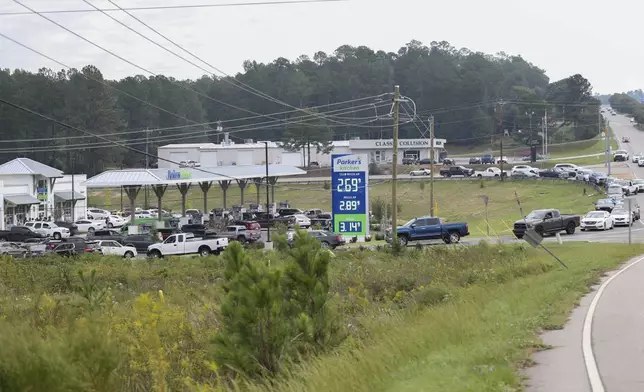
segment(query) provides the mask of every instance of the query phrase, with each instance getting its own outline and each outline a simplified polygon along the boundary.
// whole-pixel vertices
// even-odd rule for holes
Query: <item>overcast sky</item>
[[[594,0],[544,0],[530,3],[517,0],[350,0],[337,3],[232,7],[172,10],[134,11],[135,15],[170,38],[230,75],[239,72],[245,59],[268,62],[280,56],[293,59],[302,54],[310,55],[319,50],[330,53],[342,44],[365,45],[377,50],[394,51],[414,38],[425,43],[446,40],[454,46],[483,52],[517,54],[546,70],[552,81],[579,73],[589,79],[598,93],[620,92],[644,87],[643,56],[638,44],[641,39],[642,27],[639,19],[644,11],[644,0],[613,0],[609,2]],[[146,73],[92,46],[37,15],[0,16],[0,31],[73,67],[93,64],[101,70],[106,78],[119,78],[129,75]],[[101,14],[95,12],[80,14],[59,14],[47,15],[70,29],[152,72],[182,79],[200,77],[203,71],[167,53]],[[61,67],[0,37],[0,67],[34,70],[44,66],[57,69]],[[115,0],[122,7],[241,2],[254,0]],[[90,9],[82,0],[20,0],[37,11],[60,9]],[[159,38],[123,13],[112,12],[113,16],[161,43]],[[10,0],[0,0],[0,12],[26,10]],[[89,0],[100,8],[114,8],[106,0]]]

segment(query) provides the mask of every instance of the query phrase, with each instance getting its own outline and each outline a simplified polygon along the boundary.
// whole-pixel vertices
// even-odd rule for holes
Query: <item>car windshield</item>
[[[615,154],[624,154],[628,153],[624,150],[619,150],[615,152],[617,153]]]
[[[527,218],[525,219],[542,219],[545,217],[545,213],[547,212],[540,210],[536,211],[533,211],[525,217]]]
[[[602,199],[597,202],[597,205],[602,205],[609,204],[613,205],[614,204],[613,200],[609,199]]]
[[[408,227],[412,225],[416,220],[416,218],[412,219],[403,225],[403,227]]]
[[[591,212],[586,215],[586,218],[602,218],[604,215],[604,213],[602,212]]]

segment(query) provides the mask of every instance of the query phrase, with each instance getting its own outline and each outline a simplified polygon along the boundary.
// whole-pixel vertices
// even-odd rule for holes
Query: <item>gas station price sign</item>
[[[368,214],[369,210],[368,185],[368,156],[363,154],[357,155],[334,154],[332,157],[331,184],[332,198],[333,230],[335,234],[350,236],[365,236],[369,234],[369,223]]]

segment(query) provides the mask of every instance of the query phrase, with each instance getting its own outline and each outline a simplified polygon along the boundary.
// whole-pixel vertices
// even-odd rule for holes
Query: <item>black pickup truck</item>
[[[38,239],[42,238],[43,239],[47,237],[39,233],[34,232],[30,228],[21,226],[15,226],[7,230],[0,231],[0,241],[19,242],[23,242],[28,239],[38,238]]]
[[[440,169],[440,175],[444,177],[460,176],[469,177],[474,174],[474,169],[469,168],[462,166],[451,166],[445,167]]]
[[[559,210],[553,209],[542,209],[540,210],[534,210],[523,219],[519,220],[514,223],[513,232],[517,239],[521,239],[528,229],[532,228],[539,234],[543,236],[547,234],[555,234],[565,230],[567,234],[574,234],[576,228],[580,226],[581,219],[579,215],[572,215],[560,214]]]

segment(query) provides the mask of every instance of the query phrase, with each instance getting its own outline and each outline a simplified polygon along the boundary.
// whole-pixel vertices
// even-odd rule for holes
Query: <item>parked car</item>
[[[496,161],[495,157],[493,155],[489,154],[486,154],[481,157],[481,164],[494,164]]]
[[[109,228],[115,228],[122,227],[126,222],[126,221],[123,217],[116,215],[111,215],[107,218],[108,220],[106,226]]]
[[[140,253],[146,254],[149,246],[155,244],[156,240],[150,235],[142,234],[138,234],[136,235],[132,235],[124,236],[119,242],[124,245],[133,247]]]
[[[440,175],[444,177],[460,176],[469,177],[474,174],[474,170],[463,166],[449,166],[451,167],[440,168]]]
[[[588,182],[590,178],[590,177],[593,173],[593,171],[589,169],[585,169],[581,168],[583,169],[578,169],[576,172],[576,180],[581,181]]]
[[[54,222],[57,226],[67,228],[70,232],[70,236],[74,236],[78,234],[78,228],[75,223],[71,222],[61,221],[56,221]]]
[[[580,228],[581,231],[590,230],[605,230],[614,228],[614,221],[612,215],[607,211],[592,211],[588,213],[581,219]]]
[[[507,172],[507,171],[502,172],[499,168],[494,167],[490,167],[482,171],[474,171],[473,175],[480,178],[485,177],[498,177],[500,178],[501,176],[506,177],[508,173]]]
[[[539,172],[535,169],[531,169],[533,170],[517,171],[511,172],[511,177],[517,179],[538,178],[539,176]]]
[[[231,222],[234,225],[239,225],[243,226],[248,230],[261,230],[261,225],[255,220],[239,220]]]
[[[305,229],[310,227],[311,225],[311,221],[306,215],[300,214],[295,214],[293,216],[295,220],[295,225]]]
[[[311,218],[311,226],[314,227],[318,226],[320,228],[326,230],[331,230],[332,228],[332,214],[330,213],[322,213],[313,218]]]
[[[109,240],[120,241],[124,236],[121,231],[114,230],[110,229],[104,229],[100,230],[97,230],[90,234],[88,232],[87,238],[90,239],[99,241],[102,240]]]
[[[12,256],[15,258],[26,258],[30,251],[25,247],[15,243],[9,242],[0,243],[0,255],[5,256]]]
[[[307,233],[310,235],[318,241],[319,241],[323,249],[334,249],[340,246],[344,246],[346,242],[342,236],[338,235],[326,230],[312,230]],[[292,245],[294,238],[294,233],[289,231],[287,238],[289,245]]]
[[[213,229],[212,231],[208,226],[201,224],[189,224],[181,226],[181,231],[185,233],[190,233],[194,234],[195,237],[203,237],[207,235],[210,235],[215,233]]]
[[[507,164],[509,161],[507,157],[499,157],[496,161],[497,164]]]
[[[409,175],[412,176],[427,176],[431,174],[431,173],[430,169],[425,168],[421,168],[419,169],[410,171]]]
[[[538,169],[531,167],[533,166],[525,165],[516,165],[512,167],[511,172],[512,173],[519,171],[528,171],[535,170],[535,171]]]
[[[613,216],[615,226],[631,226],[635,220],[635,216],[633,211],[629,212],[629,211],[625,209],[620,207],[621,208],[614,208],[611,213],[612,218]]]
[[[599,172],[595,172],[589,176],[589,182],[598,186],[604,186],[607,182],[608,176],[604,173]]]
[[[473,157],[469,158],[469,163],[470,165],[475,164],[481,164],[481,158],[479,157]]]
[[[461,238],[469,235],[469,227],[467,223],[443,223],[440,218],[427,216],[413,219],[402,226],[397,227],[397,237],[400,244],[406,246],[409,242],[423,240],[441,239],[447,244],[459,242]],[[386,234],[388,243],[392,241],[392,233],[391,229],[387,229]]]
[[[110,240],[103,240],[96,242],[101,251],[103,255],[112,255],[119,256],[125,258],[132,258],[138,255],[136,248],[133,246],[125,246],[116,241]]]
[[[261,239],[261,230],[248,230],[245,226],[241,225],[231,225],[226,227],[225,232],[218,233],[217,235],[223,237],[228,238],[229,241],[238,241],[242,243],[252,243],[257,241]]]
[[[578,168],[579,167],[575,164],[567,163],[559,163],[561,164],[557,164],[552,168],[556,169],[560,169],[573,170]]]
[[[274,227],[275,225],[282,224],[289,226],[293,225],[295,220],[292,216],[277,216],[269,213],[263,212],[259,212],[255,214],[257,216],[256,220],[258,224],[259,224],[261,228]]]
[[[432,164],[432,160],[429,158],[425,158],[417,161],[416,164],[421,165],[430,165]],[[435,159],[433,162],[434,164],[438,164],[438,163]]]
[[[15,242],[25,242],[25,240],[34,238],[43,239],[47,237],[40,233],[35,232],[31,228],[23,226],[13,226],[8,230],[4,230],[0,231],[0,241]]]
[[[445,165],[454,165],[455,163],[454,159],[450,158],[445,158],[442,160],[442,164]]]
[[[404,157],[402,160],[402,164],[405,165],[411,165],[415,164],[417,160],[413,157]]]
[[[544,178],[563,178],[567,175],[565,174],[559,170],[551,169],[543,169],[545,170],[541,170],[538,172],[538,176]]]
[[[624,194],[624,190],[622,186],[618,184],[612,184],[607,187],[607,196],[612,199],[619,199],[623,198]]]
[[[644,191],[644,179],[634,179],[630,181],[634,184],[633,185],[637,186],[638,190],[638,193]]]
[[[527,230],[532,228],[537,233],[543,236],[547,234],[554,234],[565,230],[567,234],[574,234],[576,227],[579,227],[581,219],[579,215],[573,215],[561,214],[559,210],[553,209],[542,209],[532,211],[523,219],[519,220],[514,223],[513,232],[518,239],[522,238]]]
[[[324,212],[320,209],[314,208],[316,209],[310,209],[305,211],[304,214],[305,215],[308,217],[312,218]]]
[[[47,237],[51,237],[55,239],[68,238],[70,235],[70,230],[66,228],[57,226],[54,222],[34,221],[30,222],[26,222],[25,226],[30,228],[34,231],[42,234]]]
[[[75,244],[78,252],[83,253],[100,253],[100,249],[98,245],[97,241],[80,237],[70,237],[62,239],[60,243],[71,243]]]
[[[197,238],[193,235],[189,233],[181,233],[169,236],[164,242],[150,245],[147,250],[148,257],[159,258],[170,255],[175,255],[198,254],[202,256],[207,256],[211,254],[218,255],[228,246],[228,238]]]
[[[111,215],[112,214],[108,211],[102,209],[94,208],[91,207],[87,209],[86,213],[87,219],[92,220],[106,220],[104,219]]]
[[[631,180],[623,180],[617,179],[619,180],[615,180],[612,184],[617,184],[621,186],[625,195],[628,196],[633,195],[631,194],[637,195],[639,191],[639,187],[638,186],[633,184]]]
[[[84,233],[92,233],[97,230],[103,229],[106,226],[104,221],[84,219],[76,220],[75,224],[79,232]]]

